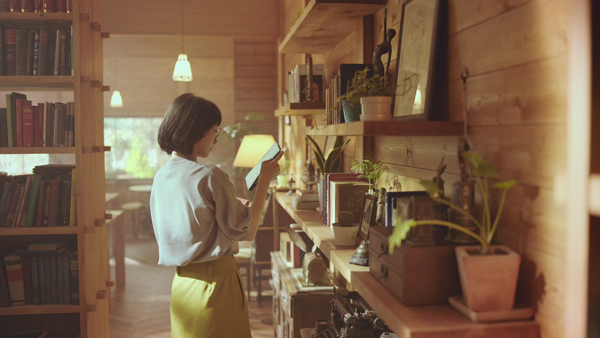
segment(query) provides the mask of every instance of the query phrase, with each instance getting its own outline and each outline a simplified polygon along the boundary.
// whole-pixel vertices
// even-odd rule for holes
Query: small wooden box
[[[388,253],[388,239],[393,231],[393,227],[379,227],[370,228],[370,243],[369,247],[370,255],[370,273],[378,279],[380,283],[400,300],[404,305],[422,305],[447,304],[449,296],[461,295],[460,283],[453,245],[418,247],[403,246],[395,248],[393,254]]]

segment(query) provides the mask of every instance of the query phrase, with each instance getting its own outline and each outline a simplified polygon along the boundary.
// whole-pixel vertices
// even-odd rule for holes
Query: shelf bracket
[[[102,86],[102,91],[105,92],[110,92],[110,86]]]
[[[106,286],[109,287],[113,287],[115,285],[115,281],[113,280],[110,280],[106,281]]]
[[[91,86],[95,88],[101,88],[102,86],[102,82],[99,80],[92,80],[91,82]]]
[[[95,312],[96,310],[96,305],[94,304],[90,304],[86,305],[86,311],[89,312]]]
[[[102,227],[105,223],[105,219],[98,219],[94,220],[94,227]]]
[[[90,27],[92,31],[101,31],[101,24],[97,22],[90,22]]]
[[[111,220],[113,219],[113,215],[112,214],[106,213],[104,216],[105,219],[107,220]]]
[[[106,297],[106,290],[101,290],[99,291],[98,291],[96,295],[96,299],[105,299]]]
[[[83,153],[105,152],[111,151],[111,147],[109,146],[93,146],[89,147],[83,147],[82,152],[83,150]]]
[[[80,21],[89,21],[90,19],[90,14],[88,13],[80,13]]]
[[[104,39],[110,38],[110,33],[108,32],[101,32],[101,38]]]

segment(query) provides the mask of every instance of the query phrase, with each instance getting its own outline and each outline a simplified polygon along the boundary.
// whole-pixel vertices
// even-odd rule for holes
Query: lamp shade
[[[192,73],[190,64],[188,60],[187,54],[179,54],[174,70],[173,75],[173,81],[182,81],[187,82],[192,81]]]
[[[110,103],[110,107],[118,108],[123,107],[123,104],[122,97],[119,91],[117,90],[115,90],[112,95]]]
[[[273,144],[276,141],[272,135],[247,135],[243,138],[233,163],[233,166],[251,168],[255,166],[261,159]]]

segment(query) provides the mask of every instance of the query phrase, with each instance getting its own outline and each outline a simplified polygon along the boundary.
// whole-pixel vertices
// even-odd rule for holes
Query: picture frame
[[[409,199],[413,196],[429,196],[427,192],[423,191],[406,191],[404,192],[386,192],[385,197],[385,226],[390,227],[395,226],[395,221],[397,213],[397,207],[399,199]]]
[[[392,120],[427,120],[431,119],[436,62],[438,27],[440,4],[440,0],[404,0],[402,6],[397,58],[395,94],[392,99]]]
[[[358,235],[359,236],[364,239],[368,239],[368,235],[371,222],[372,218],[373,210],[376,208],[375,203],[375,197],[370,194],[365,194],[363,206],[363,210],[361,214]]]

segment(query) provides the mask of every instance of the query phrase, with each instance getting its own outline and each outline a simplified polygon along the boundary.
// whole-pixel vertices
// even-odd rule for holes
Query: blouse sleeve
[[[215,209],[215,218],[218,225],[223,234],[229,238],[238,241],[242,240],[247,236],[252,218],[252,213],[250,207],[246,206],[236,197],[235,188],[225,172],[217,168],[213,173],[209,181],[209,187],[212,192]]]

